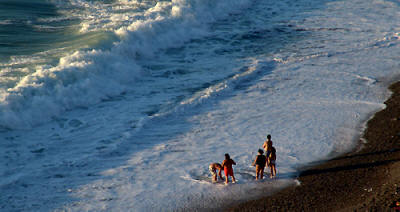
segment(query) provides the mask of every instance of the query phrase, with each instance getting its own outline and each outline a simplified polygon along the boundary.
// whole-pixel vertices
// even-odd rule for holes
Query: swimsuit
[[[234,163],[232,159],[230,159],[224,163],[224,170],[225,176],[231,175],[229,176],[234,176],[233,171],[232,164]]]
[[[228,175],[233,176],[233,170],[231,166],[231,168],[225,167],[224,166],[224,170],[225,176],[230,176]]]
[[[263,155],[258,155],[256,159],[256,163],[255,164],[261,168],[264,168],[266,163],[266,157]]]
[[[269,151],[268,149],[266,152],[266,157],[269,158],[269,156],[271,153],[270,149]]]

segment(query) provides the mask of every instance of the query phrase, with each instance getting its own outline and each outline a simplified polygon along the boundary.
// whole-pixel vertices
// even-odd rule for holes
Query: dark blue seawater
[[[367,115],[383,107],[386,91],[380,80],[398,73],[400,49],[398,5],[390,1],[340,0],[117,0],[62,0],[32,1],[0,0],[0,211],[173,211],[177,209],[218,207],[230,201],[241,201],[297,182],[287,177],[296,174],[296,168],[334,153],[348,150],[359,133],[360,125]],[[254,184],[254,169],[250,164],[267,135],[271,133],[278,153],[278,180]],[[236,160],[235,173],[239,183],[231,187],[221,187],[211,184],[208,166],[211,162],[221,161],[227,151]],[[265,186],[257,193],[255,187]]]
[[[33,0],[35,1],[23,0],[0,0],[0,55],[1,61],[7,60],[12,55],[27,55],[47,50],[54,47],[54,44],[63,40],[63,34],[66,28],[70,23],[63,21],[50,21],[51,19],[55,20],[60,17],[55,6],[47,1]]]

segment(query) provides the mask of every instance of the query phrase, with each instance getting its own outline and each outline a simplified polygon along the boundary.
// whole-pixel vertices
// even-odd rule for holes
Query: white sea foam
[[[150,59],[156,51],[170,47],[180,46],[186,41],[203,35],[207,23],[226,16],[231,12],[244,7],[248,1],[238,0],[236,1],[211,1],[207,2],[183,1],[160,2],[144,11],[140,19],[134,21],[125,26],[117,25],[116,34],[122,36],[122,40],[114,45],[110,50],[100,50],[78,51],[69,56],[62,57],[58,65],[54,67],[42,66],[37,68],[35,72],[24,77],[15,87],[2,92],[1,99],[5,99],[0,106],[0,126],[13,129],[25,129],[50,120],[53,117],[57,117],[64,111],[79,106],[91,105],[109,97],[117,95],[126,90],[125,84],[134,82],[136,78],[140,76],[141,68],[136,63],[136,57],[145,57]],[[90,13],[96,21],[83,20],[83,31],[99,25],[103,27],[107,25],[103,23],[105,19],[110,20],[110,12],[103,13],[104,8],[98,2],[73,1],[74,6],[83,7],[88,10],[95,10]],[[111,20],[106,22],[115,23]]]
[[[9,25],[13,23],[11,20],[1,20],[0,23],[0,25]]]

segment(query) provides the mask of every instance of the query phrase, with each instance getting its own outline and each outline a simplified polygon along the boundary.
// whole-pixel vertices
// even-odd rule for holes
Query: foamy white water
[[[80,9],[75,14],[80,19],[79,32],[112,34],[94,49],[83,49],[62,58],[58,64],[51,64],[28,70],[23,79],[3,86],[0,109],[1,140],[0,199],[0,209],[7,211],[31,210],[40,211],[149,211],[188,209],[214,209],[230,203],[250,199],[296,183],[296,167],[351,149],[362,131],[363,124],[374,112],[383,108],[383,102],[389,95],[386,86],[399,74],[399,4],[394,1],[318,1],[305,0],[294,3],[289,1],[270,2],[255,1],[180,1],[164,2],[122,1],[106,4],[98,2],[74,1],[69,6]],[[250,165],[267,134],[271,134],[277,151],[278,179],[254,183],[254,169]],[[234,168],[238,184],[230,186],[213,185],[209,183],[208,163],[222,162],[224,153],[229,153],[238,164]],[[7,66],[8,74],[16,68]]]

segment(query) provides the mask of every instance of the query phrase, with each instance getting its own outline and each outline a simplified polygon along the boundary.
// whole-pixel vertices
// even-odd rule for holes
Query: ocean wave
[[[152,59],[159,50],[167,48],[180,46],[192,39],[207,35],[208,24],[216,20],[226,17],[233,12],[238,12],[251,2],[247,0],[225,1],[175,0],[168,2],[158,2],[153,6],[139,12],[137,8],[130,8],[134,12],[128,14],[137,19],[124,18],[129,21],[134,20],[128,24],[124,23],[112,31],[121,39],[108,50],[95,49],[89,50],[80,50],[70,55],[61,58],[56,66],[46,65],[38,66],[34,72],[22,78],[14,88],[0,89],[0,126],[5,129],[28,129],[39,124],[46,122],[75,107],[92,105],[112,96],[118,95],[131,87],[137,79],[141,77],[142,68],[137,63],[138,58]],[[102,26],[109,31],[108,24],[121,21],[121,14],[110,12],[106,16],[93,9],[90,18],[82,21],[82,31]],[[96,9],[115,8],[116,5],[104,5],[100,7],[98,2],[80,1],[73,1],[79,6],[84,6]],[[124,6],[135,5],[132,1],[118,1],[117,3]]]
[[[0,23],[0,25],[9,25],[13,24],[13,21],[11,20],[1,20]]]

